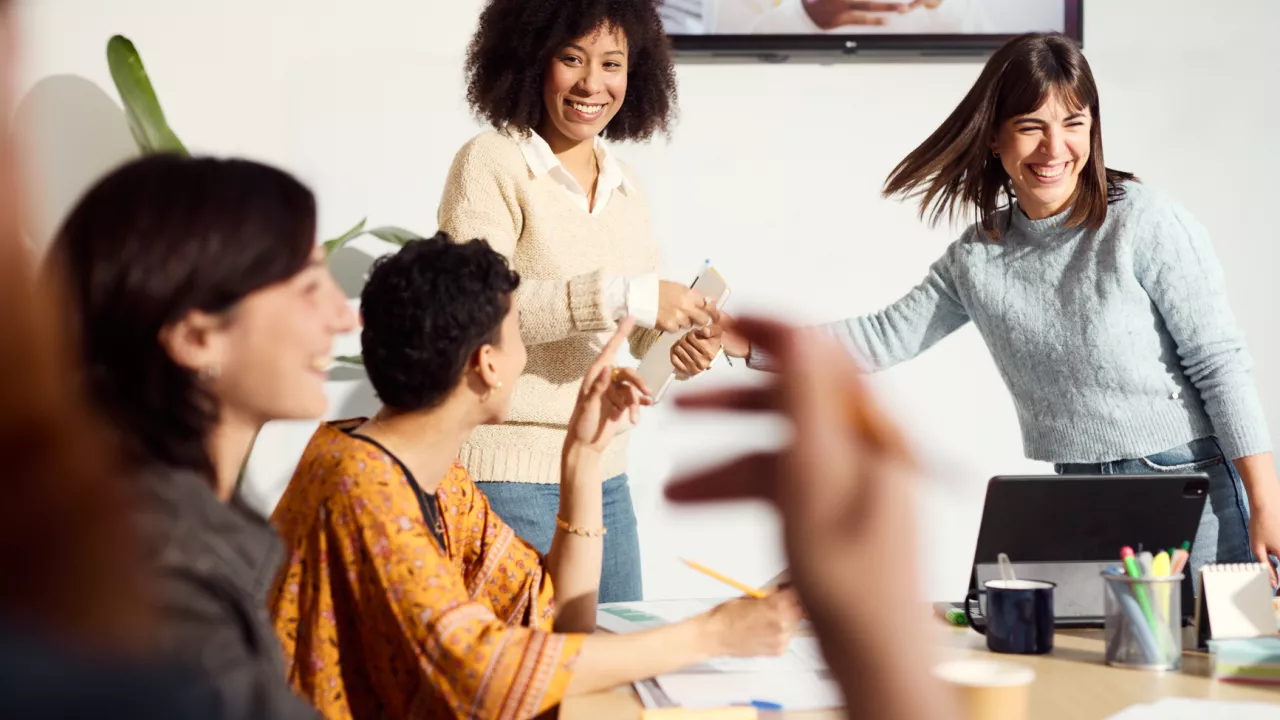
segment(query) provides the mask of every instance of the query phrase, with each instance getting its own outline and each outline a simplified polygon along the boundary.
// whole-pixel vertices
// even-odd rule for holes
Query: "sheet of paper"
[[[617,633],[634,632],[684,620],[707,611],[724,601],[712,600],[678,600],[604,604],[599,606],[597,624],[600,628]],[[826,666],[816,639],[808,636],[798,636],[790,641],[787,652],[778,657],[736,658],[718,658],[684,669],[683,674],[720,673],[793,673],[825,670]]]
[[[728,598],[716,599],[672,600],[611,603],[598,605],[597,627],[616,633],[635,632],[685,620],[706,612],[725,602]],[[803,619],[797,629],[803,631],[811,630],[811,624]]]
[[[796,674],[750,673],[715,674],[688,674],[666,675],[657,678],[658,684],[672,702],[687,709],[707,709],[763,701],[779,704],[786,710],[815,710],[842,707],[844,702],[838,687],[827,673],[814,673]]]
[[[648,629],[684,620],[711,610],[724,600],[669,600],[602,604],[598,606],[597,621],[598,627],[616,633],[625,633]]]
[[[732,673],[736,674],[767,673],[780,674],[813,673],[827,669],[816,639],[811,637],[793,637],[789,643],[787,652],[780,656],[772,657],[738,658],[717,658],[682,670],[680,674]]]
[[[1215,720],[1272,720],[1278,716],[1277,704],[1254,702],[1239,702],[1191,699],[1183,698],[1167,698],[1153,704],[1134,705],[1112,716],[1107,720],[1204,720],[1209,717]]]

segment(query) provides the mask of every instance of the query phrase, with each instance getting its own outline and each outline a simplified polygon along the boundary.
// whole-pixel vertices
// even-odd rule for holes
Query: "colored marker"
[[[1137,555],[1137,559],[1143,578],[1153,576],[1153,556],[1150,552],[1144,551],[1140,551]]]
[[[1167,577],[1170,573],[1171,563],[1169,554],[1162,550],[1153,557],[1152,564],[1152,574],[1158,577]]]
[[[1146,660],[1151,663],[1159,663],[1160,651],[1157,639],[1151,628],[1144,620],[1142,612],[1137,603],[1133,594],[1120,587],[1118,583],[1106,583],[1107,590],[1119,605],[1123,613],[1127,616],[1133,635],[1136,639]],[[1107,568],[1105,572],[1109,575],[1118,576],[1125,576],[1125,571],[1118,565]],[[1112,640],[1116,643],[1120,641],[1121,633],[1116,633]]]
[[[1164,578],[1169,577],[1171,568],[1169,556],[1165,551],[1160,551],[1154,558],[1152,564],[1152,573],[1155,577]],[[1162,621],[1169,619],[1169,609],[1171,585],[1167,583],[1159,583],[1157,593],[1160,603]]]
[[[1159,625],[1156,621],[1145,586],[1139,583],[1132,583],[1132,590],[1142,612],[1153,633],[1159,640],[1164,641]],[[1121,549],[1121,557],[1126,571],[1131,578],[1141,579],[1143,575],[1131,547],[1126,546]]]

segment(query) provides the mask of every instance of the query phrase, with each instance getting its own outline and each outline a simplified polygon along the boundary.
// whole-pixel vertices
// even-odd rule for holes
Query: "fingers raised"
[[[635,327],[635,321],[633,317],[628,317],[619,322],[615,333],[606,343],[586,374],[583,385],[583,394],[587,394],[601,375],[607,373],[612,370],[618,351]]]
[[[623,383],[627,385],[632,386],[638,391],[641,396],[648,398],[652,396],[652,392],[643,378],[635,368],[615,368],[612,377],[614,383]]]

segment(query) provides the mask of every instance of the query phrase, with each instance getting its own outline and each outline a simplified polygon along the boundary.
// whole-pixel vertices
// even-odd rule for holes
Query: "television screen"
[[[1082,0],[914,0],[863,2],[856,0],[659,0],[664,27],[678,53],[781,56],[805,52],[858,54],[907,51],[944,54],[990,52],[1012,36],[1033,31],[1058,31],[1082,41]]]

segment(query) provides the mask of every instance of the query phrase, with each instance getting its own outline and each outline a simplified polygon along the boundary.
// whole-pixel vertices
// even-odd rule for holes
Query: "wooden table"
[[[1178,672],[1158,673],[1107,667],[1103,659],[1103,641],[1101,631],[1066,631],[1056,634],[1054,653],[1043,656],[993,655],[986,650],[983,637],[970,630],[961,628],[940,629],[938,660],[960,657],[993,657],[1033,667],[1036,673],[1031,699],[1031,719],[1036,720],[1088,720],[1105,718],[1131,705],[1171,697],[1261,701],[1277,703],[1277,715],[1280,719],[1280,687],[1246,686],[1216,682],[1210,678],[1210,663],[1207,654],[1184,652],[1182,669]],[[604,693],[570,699],[564,703],[560,716],[563,720],[636,720],[642,706],[629,686]],[[833,720],[844,716],[839,711],[782,713],[781,718],[803,718],[807,720]]]

